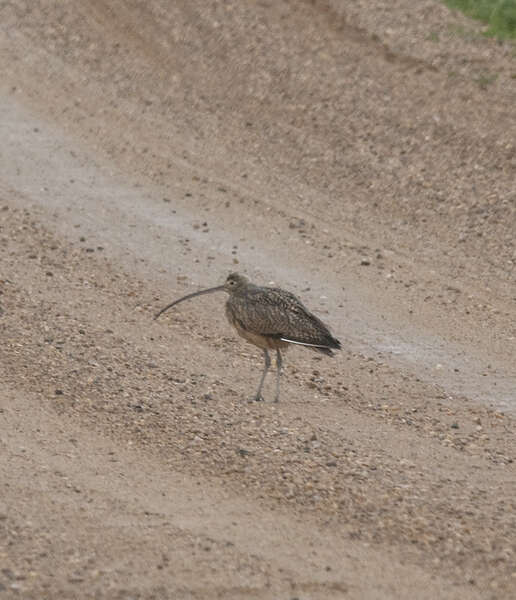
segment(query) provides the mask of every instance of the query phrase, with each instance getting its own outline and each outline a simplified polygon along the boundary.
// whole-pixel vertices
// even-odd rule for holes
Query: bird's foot
[[[264,398],[261,394],[257,394],[248,399],[249,404],[250,403],[255,402],[263,402],[264,400]]]

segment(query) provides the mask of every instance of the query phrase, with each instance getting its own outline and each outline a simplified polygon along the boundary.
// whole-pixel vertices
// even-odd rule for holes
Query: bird
[[[267,374],[271,365],[269,350],[276,350],[276,388],[274,401],[278,403],[280,394],[280,380],[282,369],[282,358],[281,351],[286,349],[289,345],[300,345],[329,356],[333,356],[333,350],[341,349],[341,342],[330,333],[328,328],[320,319],[310,312],[293,293],[274,287],[263,287],[251,283],[247,277],[238,273],[230,273],[224,284],[192,293],[173,301],[158,312],[154,317],[155,320],[166,311],[179,303],[201,295],[222,291],[229,295],[225,307],[227,319],[241,337],[263,350],[264,366],[260,381],[254,399],[258,401],[263,400],[262,389]]]

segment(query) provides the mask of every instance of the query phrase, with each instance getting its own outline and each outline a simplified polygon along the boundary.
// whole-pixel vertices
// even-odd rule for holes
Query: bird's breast
[[[230,297],[226,303],[226,315],[229,322],[236,330],[239,335],[256,346],[265,349],[275,349],[286,348],[289,344],[281,340],[275,336],[268,335],[255,324],[251,327],[248,311],[253,310],[244,299],[237,299]]]

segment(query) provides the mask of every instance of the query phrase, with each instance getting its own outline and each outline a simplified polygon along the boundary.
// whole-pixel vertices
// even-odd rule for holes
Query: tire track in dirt
[[[9,141],[4,150],[7,155],[23,157],[21,162],[12,159],[3,176],[4,185],[22,194],[26,206],[36,201],[57,218],[59,230],[71,239],[75,238],[78,228],[98,245],[107,246],[121,259],[132,264],[142,262],[141,272],[187,271],[187,277],[197,277],[199,282],[211,275],[201,263],[191,264],[185,269],[184,261],[173,258],[182,255],[181,239],[188,232],[188,250],[200,255],[209,254],[227,272],[233,270],[232,250],[240,240],[252,239],[257,220],[249,211],[235,232],[227,229],[210,214],[211,228],[209,236],[203,235],[202,230],[190,228],[197,216],[186,210],[165,216],[162,203],[155,201],[171,190],[147,187],[144,201],[138,185],[132,189],[107,173],[105,169],[95,169],[93,159],[84,154],[77,160],[71,141],[54,136],[45,124],[33,119],[5,98],[1,109],[6,116],[3,134]],[[388,309],[378,318],[378,306],[364,296],[371,291],[354,285],[352,278],[346,287],[346,318],[334,319],[340,335],[345,336],[351,348],[375,358],[384,357],[392,363],[408,368],[427,381],[435,381],[452,395],[461,394],[504,410],[515,410],[516,375],[499,359],[507,353],[504,347],[501,356],[475,356],[473,350],[402,323]],[[342,300],[341,281],[326,282],[306,262],[301,269],[291,258],[289,250],[275,248],[273,255],[264,249],[259,254],[260,270],[275,273],[284,280],[310,282],[311,287],[323,294],[328,305],[336,307]],[[240,250],[240,259],[249,265],[258,258],[257,253]],[[396,323],[396,329],[386,322],[386,315]],[[29,144],[31,148],[30,157],[22,152]],[[27,180],[26,172],[41,174]],[[485,363],[492,365],[486,372]],[[283,219],[291,222],[292,216]],[[276,217],[270,213],[268,219]]]
[[[349,18],[342,36],[317,4],[214,2],[117,2],[43,2],[3,4],[0,10],[2,167],[0,172],[1,303],[2,441],[12,459],[0,465],[5,480],[0,559],[9,561],[6,584],[42,597],[50,588],[85,598],[97,577],[99,597],[166,595],[171,586],[185,597],[399,598],[419,591],[430,598],[512,598],[515,567],[514,418],[495,407],[514,405],[515,304],[514,289],[514,87],[505,47],[443,38],[431,50],[422,38],[413,57],[439,67],[421,72],[385,55],[385,39],[373,39]],[[257,356],[231,335],[215,300],[185,306],[158,325],[150,321],[154,311],[176,295],[218,281],[234,268],[294,290],[330,322],[346,348],[333,362],[294,350],[289,356],[282,405],[242,403],[257,376]],[[398,0],[385,16],[397,23],[395,53],[409,56],[414,33],[435,26],[431,4],[413,8]],[[480,67],[463,62],[470,50],[500,76],[486,94],[474,80]],[[358,21],[384,32],[369,7]],[[106,523],[104,544],[99,543],[98,524]],[[366,4],[349,7],[355,16]],[[48,521],[60,535],[49,535]]]
[[[171,471],[221,481],[228,491],[258,502],[267,511],[278,507],[333,524],[345,539],[380,548],[386,545],[405,560],[425,568],[427,558],[447,557],[448,566],[438,561],[439,571],[457,582],[472,578],[482,590],[485,581],[475,575],[473,565],[489,561],[492,576],[503,586],[511,565],[508,555],[496,554],[497,568],[491,562],[492,548],[506,547],[514,525],[511,521],[514,443],[512,420],[487,410],[468,411],[468,402],[452,409],[431,396],[440,393],[395,370],[379,369],[379,381],[393,385],[393,395],[399,394],[399,406],[381,406],[373,396],[378,384],[370,373],[379,367],[365,358],[348,356],[348,375],[344,389],[327,392],[324,382],[334,382],[337,373],[332,365],[315,360],[317,377],[297,379],[295,371],[288,374],[284,391],[289,401],[280,405],[248,405],[241,400],[249,386],[249,374],[234,375],[230,386],[206,373],[228,373],[226,352],[236,350],[223,341],[218,353],[205,343],[216,337],[210,317],[190,317],[174,326],[172,337],[185,342],[186,357],[178,346],[171,352],[169,335],[161,326],[149,327],[156,290],[148,289],[148,282],[129,278],[94,251],[64,244],[40,227],[34,211],[14,211],[10,209],[3,213],[11,234],[6,241],[9,259],[4,261],[3,328],[3,382],[20,390],[35,391],[56,413],[107,435],[117,447],[134,446],[164,462]],[[457,419],[461,424],[455,440],[447,434]],[[330,568],[332,573],[348,571],[343,565]],[[238,357],[232,360],[231,371],[237,374]],[[414,394],[401,399],[401,390]],[[215,499],[208,504],[222,508]],[[341,554],[333,545],[330,553]],[[424,452],[418,451],[424,438]]]

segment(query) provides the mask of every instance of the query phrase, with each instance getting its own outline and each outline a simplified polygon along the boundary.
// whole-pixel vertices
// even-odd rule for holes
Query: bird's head
[[[232,273],[228,275],[223,287],[227,293],[232,294],[241,290],[248,285],[249,281],[246,277],[237,273]]]

